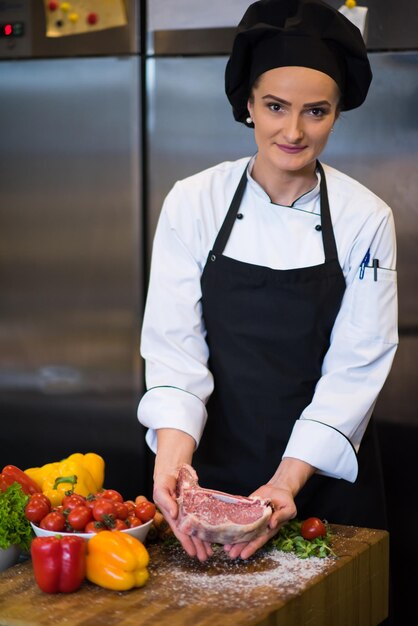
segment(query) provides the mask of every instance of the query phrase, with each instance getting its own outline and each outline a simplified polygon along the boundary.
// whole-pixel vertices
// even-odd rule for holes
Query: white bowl
[[[31,522],[31,525],[36,535],[40,537],[48,537],[57,535],[68,536],[79,536],[87,540],[93,537],[96,533],[67,532],[61,532],[45,530]],[[134,537],[140,541],[144,542],[152,523],[152,520],[149,521],[139,526],[122,530],[121,532],[128,534]]]
[[[3,571],[17,563],[21,553],[20,547],[13,545],[6,549],[0,549],[0,572]]]

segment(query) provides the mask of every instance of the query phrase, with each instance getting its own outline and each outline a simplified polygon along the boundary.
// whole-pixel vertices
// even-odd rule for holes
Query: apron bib
[[[329,208],[325,174],[318,161],[320,175],[321,223],[325,262],[316,266],[284,270],[277,270],[240,261],[224,256],[223,252],[235,222],[247,182],[247,174],[245,170],[213,247],[209,254],[202,276],[202,305],[210,356],[209,367],[214,377],[215,387],[207,405],[208,417],[203,436],[193,460],[201,484],[214,489],[247,495],[268,481],[277,469],[295,423],[312,399],[316,385],[321,375],[322,363],[329,346],[331,333],[345,289],[345,280],[339,263]],[[382,527],[383,501],[376,497],[376,479],[380,480],[374,439],[369,428],[361,447],[361,456],[366,456],[368,471],[360,470],[358,479],[354,485],[342,480],[314,475],[297,496],[298,515],[301,519],[312,514],[337,523],[368,525],[358,516],[368,508],[367,520],[376,513]]]

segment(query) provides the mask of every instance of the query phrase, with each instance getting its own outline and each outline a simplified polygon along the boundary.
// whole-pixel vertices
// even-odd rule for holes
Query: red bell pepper
[[[85,577],[86,569],[86,542],[81,536],[57,536],[47,537],[36,537],[31,544],[31,555],[35,578],[40,589],[47,593],[70,593],[76,591],[81,585]]]
[[[12,484],[16,482],[20,484],[24,493],[27,495],[32,495],[35,493],[41,493],[41,490],[32,478],[29,477],[26,473],[15,466],[11,465],[6,465],[3,469],[0,476],[0,488],[3,492]]]

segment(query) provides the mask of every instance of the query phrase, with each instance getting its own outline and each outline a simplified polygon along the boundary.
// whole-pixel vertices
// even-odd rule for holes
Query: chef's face
[[[266,72],[257,80],[247,106],[255,126],[255,138],[258,148],[257,161],[267,168],[290,172],[311,171],[319,154],[323,151],[334,123],[338,116],[338,108],[340,97],[339,88],[333,79],[320,71],[298,66],[276,68]]]

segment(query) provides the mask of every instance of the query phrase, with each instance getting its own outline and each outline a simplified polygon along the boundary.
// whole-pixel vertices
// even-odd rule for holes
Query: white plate
[[[93,537],[96,533],[65,532],[50,531],[42,529],[38,526],[31,522],[31,525],[36,535],[40,537],[48,537],[57,535],[68,536],[79,536],[87,540]],[[134,537],[140,541],[144,543],[149,530],[153,520],[151,520],[139,526],[122,530],[121,532],[126,533]]]

